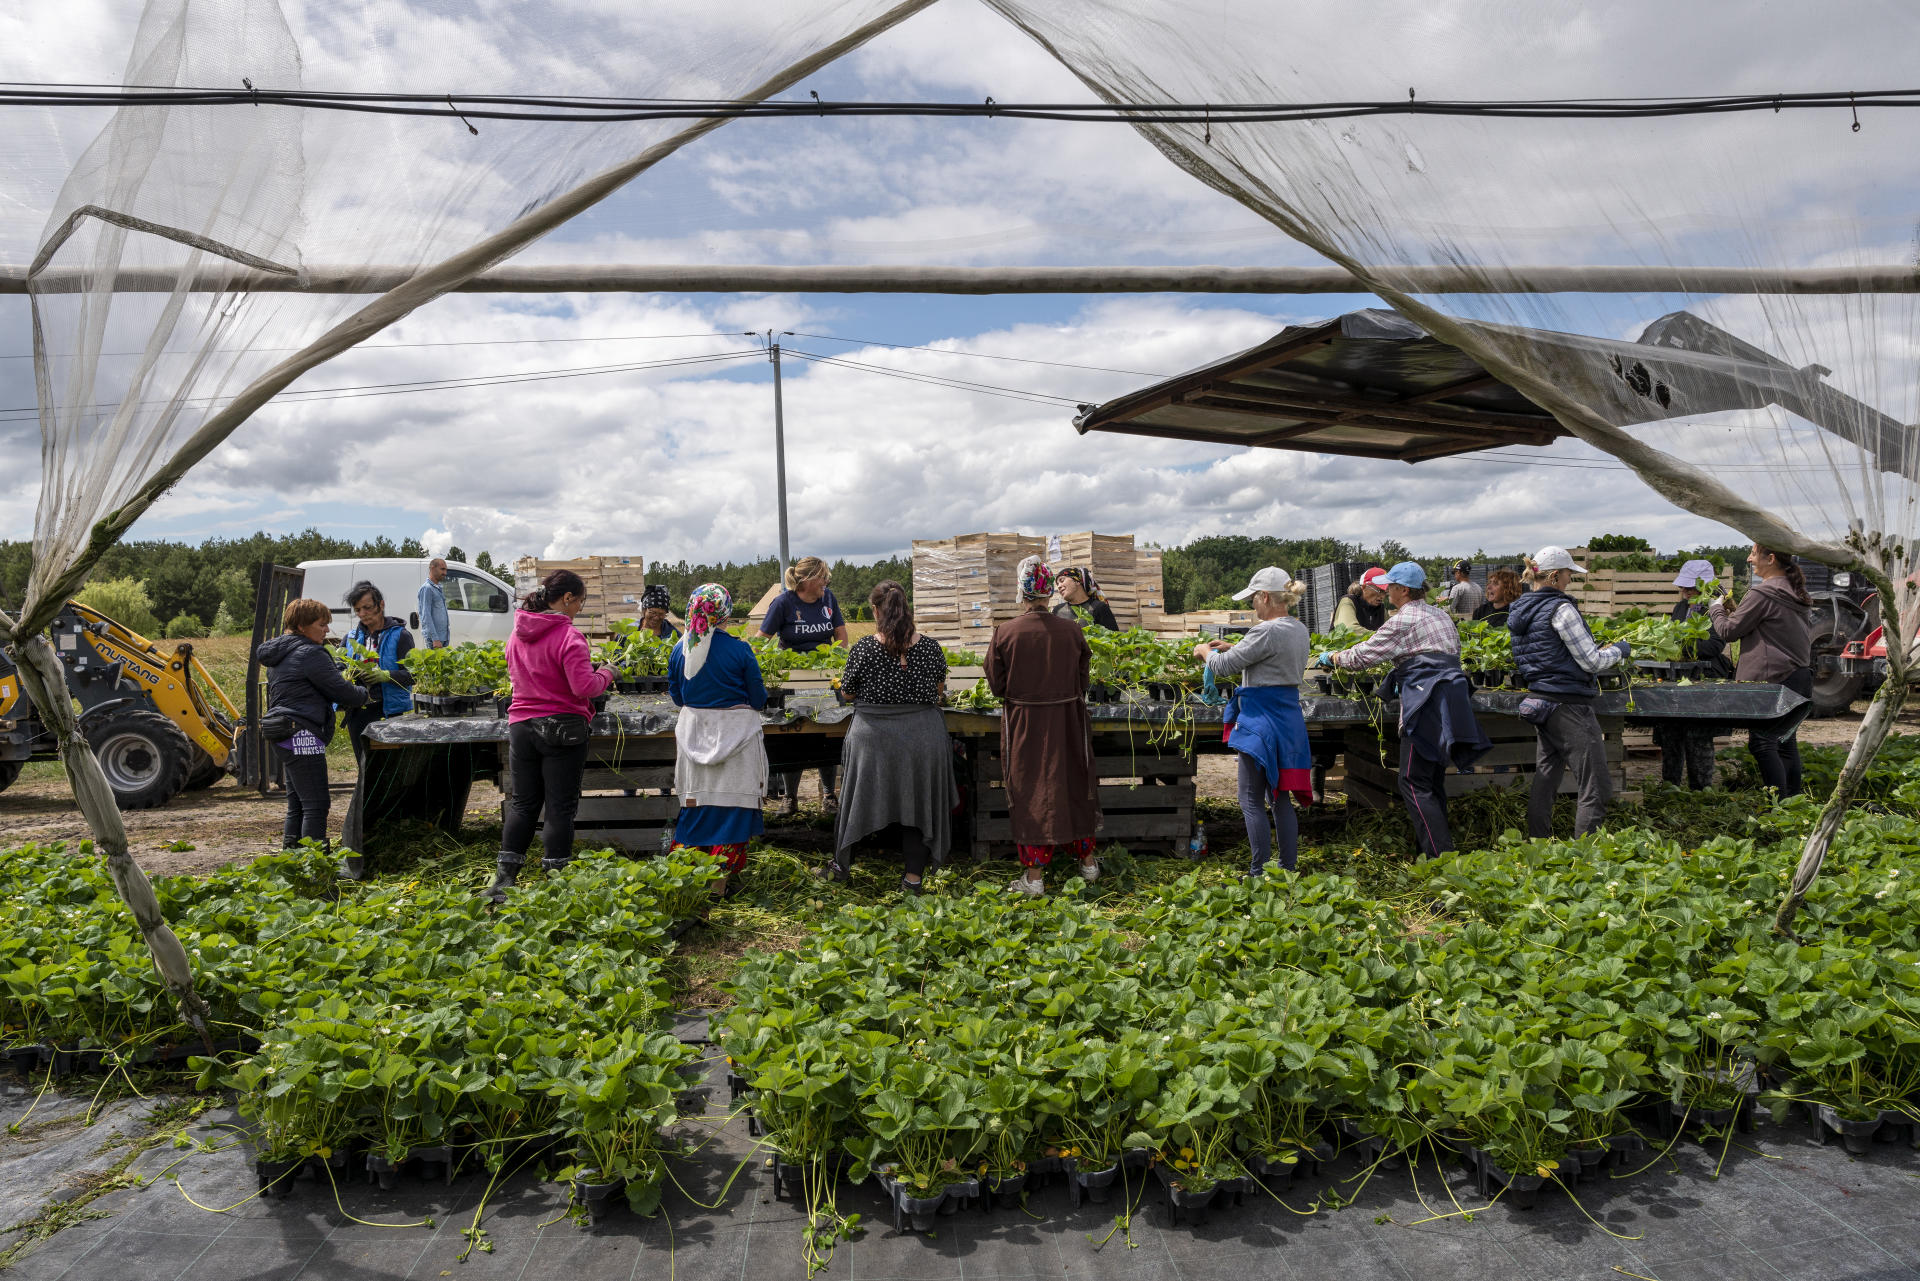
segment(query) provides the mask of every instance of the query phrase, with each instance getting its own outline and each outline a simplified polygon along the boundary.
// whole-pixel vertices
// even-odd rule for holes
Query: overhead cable
[[[1405,99],[1286,103],[1048,103],[884,101],[688,99],[530,94],[380,93],[232,86],[179,87],[0,82],[0,106],[65,107],[176,106],[286,106],[300,109],[457,118],[471,128],[472,119],[585,123],[753,118],[898,117],[1004,118],[1090,123],[1198,125],[1207,131],[1238,124],[1308,121],[1371,116],[1425,115],[1533,119],[1611,119],[1802,110],[1842,110],[1920,107],[1920,89],[1840,90],[1790,93],[1504,100]]]

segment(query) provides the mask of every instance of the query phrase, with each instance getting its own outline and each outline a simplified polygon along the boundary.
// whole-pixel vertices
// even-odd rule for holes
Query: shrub
[[[161,623],[154,613],[152,600],[144,583],[131,577],[90,583],[77,594],[75,599],[99,611],[123,626],[148,637],[160,636],[162,629]]]
[[[181,614],[168,622],[165,629],[165,638],[170,639],[189,639],[204,638],[209,634],[207,626],[201,622],[199,618],[191,614]]]

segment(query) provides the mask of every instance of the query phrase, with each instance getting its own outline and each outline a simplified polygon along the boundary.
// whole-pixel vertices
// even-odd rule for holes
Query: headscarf
[[[1037,555],[1030,555],[1020,562],[1018,568],[1020,593],[1023,601],[1045,600],[1052,596],[1054,589],[1054,575],[1044,559]]]
[[[1105,597],[1098,587],[1092,574],[1090,568],[1065,567],[1055,572],[1056,582],[1061,579],[1072,579],[1079,584],[1090,600],[1105,602]]]
[[[684,656],[683,671],[685,680],[692,680],[702,668],[710,651],[709,642],[718,622],[723,624],[731,615],[732,599],[729,592],[720,584],[708,583],[695,588],[688,600],[685,635],[682,643]]]
[[[670,609],[670,593],[664,584],[651,584],[644,588],[641,599],[641,610],[658,608],[664,610]]]

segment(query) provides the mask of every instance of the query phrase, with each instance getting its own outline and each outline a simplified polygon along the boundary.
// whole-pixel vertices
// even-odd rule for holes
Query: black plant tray
[[[1154,1168],[1162,1184],[1164,1200],[1170,1225],[1179,1226],[1184,1222],[1192,1227],[1209,1223],[1210,1211],[1216,1207],[1239,1206],[1253,1180],[1247,1177],[1237,1177],[1220,1180],[1202,1191],[1190,1191],[1179,1184],[1180,1173],[1161,1163]]]
[[[430,718],[461,717],[483,711],[489,715],[495,715],[497,702],[493,695],[437,695],[413,694],[413,705]]]
[[[616,679],[615,689],[622,694],[639,695],[658,695],[668,693],[670,685],[670,678],[666,676],[645,676],[631,677],[623,676]]]
[[[1703,679],[1711,665],[1703,661],[1668,661],[1654,660],[1642,661],[1636,660],[1634,664],[1634,674],[1645,679],[1670,681]]]
[[[1105,1204],[1110,1200],[1114,1184],[1122,1179],[1126,1164],[1124,1160],[1116,1161],[1110,1166],[1103,1169],[1080,1169],[1077,1159],[1069,1158],[1067,1168],[1070,1202],[1077,1209],[1085,1201],[1095,1204]]]
[[[1501,1189],[1506,1189],[1500,1198],[1520,1210],[1531,1209],[1536,1203],[1538,1191],[1549,1182],[1548,1177],[1537,1174],[1513,1174],[1500,1167],[1496,1160],[1484,1151],[1475,1149],[1477,1159],[1476,1188],[1481,1198],[1489,1198]],[[1559,1173],[1564,1181],[1569,1171],[1564,1162]],[[1577,1162],[1572,1168],[1577,1171]]]
[[[625,1189],[625,1180],[597,1183],[582,1179],[575,1179],[572,1184],[572,1195],[574,1200],[585,1208],[589,1225],[597,1222],[620,1203],[620,1195]]]
[[[933,1232],[935,1215],[952,1215],[981,1195],[979,1179],[971,1179],[951,1184],[926,1196],[914,1196],[906,1185],[884,1171],[876,1171],[874,1177],[891,1200],[893,1224],[896,1232],[912,1231],[924,1233]]]
[[[369,1181],[376,1184],[383,1190],[392,1190],[399,1172],[405,1167],[412,1166],[423,1180],[436,1178],[448,1185],[452,1183],[458,1164],[454,1158],[455,1150],[451,1145],[412,1147],[401,1161],[393,1162],[381,1151],[369,1151],[364,1159]]]

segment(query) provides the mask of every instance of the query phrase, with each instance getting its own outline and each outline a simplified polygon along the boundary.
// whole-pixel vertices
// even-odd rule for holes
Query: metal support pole
[[[773,370],[775,450],[778,524],[778,554],[781,587],[785,587],[789,556],[789,548],[781,372],[780,347],[769,334],[769,352]]]

